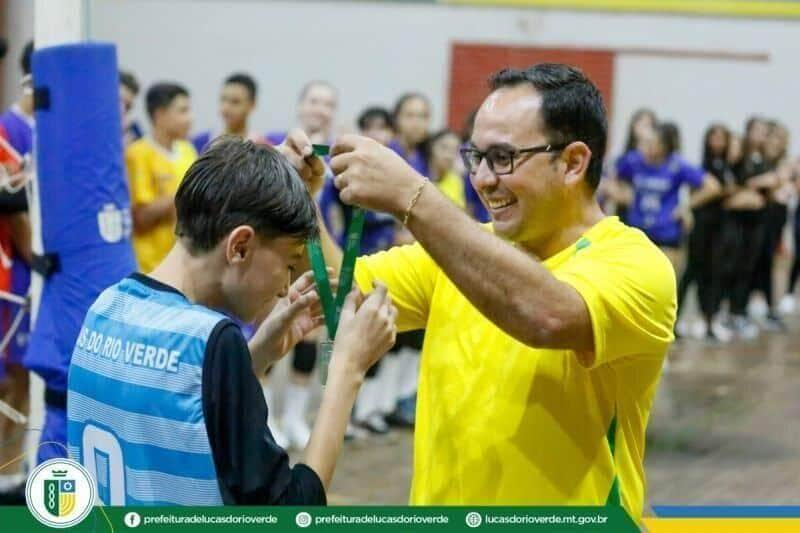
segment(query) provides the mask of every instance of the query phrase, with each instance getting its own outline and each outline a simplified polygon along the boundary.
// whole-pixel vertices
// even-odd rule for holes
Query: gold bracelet
[[[418,201],[425,186],[429,182],[428,178],[424,178],[422,182],[416,190],[414,195],[410,201],[408,206],[404,214],[402,222],[403,226],[407,225],[408,220],[410,216],[412,210]]]

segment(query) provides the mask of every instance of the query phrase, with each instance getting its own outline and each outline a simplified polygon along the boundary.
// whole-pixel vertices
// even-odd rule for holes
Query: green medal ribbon
[[[308,253],[323,311],[328,337],[332,341],[335,337],[338,326],[341,311],[346,297],[352,288],[356,259],[359,253],[364,223],[364,210],[355,206],[352,213],[352,218],[347,229],[345,247],[340,272],[338,290],[334,296],[327,272],[324,257],[319,239],[308,240],[307,247]],[[328,350],[323,355],[321,379],[324,385],[326,379],[327,371],[327,365],[330,355],[331,345],[327,345],[323,351]],[[322,157],[328,155],[330,148],[326,145],[313,144],[314,155]]]

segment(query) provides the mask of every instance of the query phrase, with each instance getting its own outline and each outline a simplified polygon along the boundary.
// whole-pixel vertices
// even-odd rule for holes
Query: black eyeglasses
[[[474,174],[477,170],[482,160],[486,159],[489,169],[496,175],[504,175],[513,173],[517,165],[522,164],[517,161],[522,155],[529,154],[526,160],[531,157],[537,154],[555,152],[563,150],[569,143],[564,144],[549,144],[544,146],[540,146],[525,148],[512,148],[500,146],[493,146],[484,152],[474,148],[461,148],[460,153],[463,161],[466,168],[469,173]]]

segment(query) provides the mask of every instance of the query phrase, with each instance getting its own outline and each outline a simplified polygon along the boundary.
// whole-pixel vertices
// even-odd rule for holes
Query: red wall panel
[[[590,77],[602,92],[608,113],[610,119],[613,90],[615,52],[608,51],[508,46],[477,44],[453,43],[451,53],[449,99],[447,120],[450,127],[457,131],[461,130],[468,115],[479,106],[488,93],[487,80],[491,74],[505,67],[525,67],[542,62],[554,62],[570,64],[579,67]]]

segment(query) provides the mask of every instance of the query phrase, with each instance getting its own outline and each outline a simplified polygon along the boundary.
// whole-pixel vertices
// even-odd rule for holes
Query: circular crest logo
[[[85,519],[91,511],[95,503],[96,495],[95,483],[85,468],[77,462],[67,459],[52,459],[41,464],[34,469],[28,478],[26,486],[26,499],[28,508],[38,521],[48,526],[56,528],[66,528],[76,525]]]
[[[480,513],[476,512],[471,512],[466,515],[465,521],[467,526],[471,528],[475,528],[479,527],[482,523],[482,517]]]

